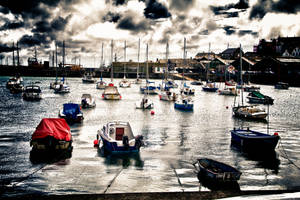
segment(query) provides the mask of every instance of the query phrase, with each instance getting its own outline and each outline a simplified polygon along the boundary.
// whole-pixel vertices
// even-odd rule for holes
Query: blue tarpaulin
[[[63,113],[68,117],[70,117],[74,119],[77,117],[77,113],[78,115],[81,111],[80,112],[80,108],[78,104],[70,103],[66,103],[68,104],[64,104],[63,107]]]

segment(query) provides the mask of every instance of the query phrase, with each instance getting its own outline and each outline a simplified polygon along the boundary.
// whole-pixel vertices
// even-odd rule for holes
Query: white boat
[[[103,99],[106,100],[121,100],[121,96],[119,92],[118,91],[117,87],[115,86],[111,83],[109,85],[105,87],[104,92],[102,94]]]
[[[238,92],[236,88],[234,87],[226,87],[222,89],[217,90],[219,91],[217,92],[221,95],[233,96],[237,96],[238,94]]]
[[[121,96],[116,86],[114,86],[113,81],[113,41],[111,41],[111,83],[108,84],[108,86],[106,86],[103,93],[102,94],[102,98],[105,100],[121,100],[122,97]]]
[[[131,82],[126,79],[126,40],[124,43],[124,75],[123,79],[119,82],[119,87],[126,88],[132,87],[131,86]]]
[[[58,84],[60,85],[56,85],[56,87],[54,89],[54,93],[62,94],[67,93],[71,92],[70,91],[70,88],[65,81],[64,77],[63,77],[60,83]]]
[[[174,106],[174,108],[177,109],[185,111],[193,111],[194,104],[192,99],[190,97],[183,95],[182,95],[175,101]]]
[[[99,80],[96,84],[96,88],[99,89],[105,89],[106,85],[106,82],[103,81],[101,77],[100,82]]]
[[[261,108],[256,105],[244,105],[243,93],[243,89],[242,70],[242,57],[240,56],[240,71],[241,89],[241,105],[235,105],[236,103],[236,96],[234,99],[234,104],[232,108],[233,116],[240,118],[250,119],[254,119],[265,120],[268,115],[268,113],[264,110],[266,109]],[[240,48],[240,54],[241,56],[241,46]]]
[[[88,73],[85,73],[82,79],[82,82],[85,83],[94,83],[97,81],[93,78],[92,74]]]
[[[179,95],[174,92],[169,91],[165,90],[166,91],[161,91],[159,95],[159,99],[165,101],[176,101],[178,97],[178,96]]]
[[[194,95],[195,93],[195,89],[191,88],[189,87],[191,86],[186,85],[185,81],[184,83],[180,90],[180,93],[186,95]]]
[[[103,149],[105,154],[109,154],[130,153],[137,153],[140,151],[140,147],[143,146],[143,136],[139,135],[138,136],[134,136],[132,129],[129,123],[130,122],[115,121],[107,123],[102,129],[97,131],[97,141],[96,143],[100,149]]]
[[[149,84],[148,77],[149,79],[148,68],[148,45],[147,43],[146,50],[146,85],[144,89],[143,90],[144,95],[141,100],[137,101],[136,104],[136,108],[139,109],[150,109],[154,107],[154,105],[152,101],[148,98],[148,95],[150,91],[150,86],[147,84]]]
[[[95,99],[90,95],[92,94],[83,94],[81,98],[81,107],[84,108],[92,108],[96,106]]]
[[[123,81],[122,79],[119,83],[119,87],[126,88],[132,87],[131,86],[131,85],[130,81],[127,80],[125,76],[124,75]]]
[[[33,100],[38,100],[42,99],[42,92],[39,86],[37,85],[32,85],[34,84],[27,86],[26,86],[22,96],[24,100],[35,101]]]

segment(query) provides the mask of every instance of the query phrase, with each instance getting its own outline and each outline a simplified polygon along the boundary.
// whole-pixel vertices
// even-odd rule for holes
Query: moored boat
[[[65,81],[65,80],[64,76],[61,80],[61,82],[57,85],[56,86],[54,89],[54,93],[62,94],[66,93],[70,93],[70,88]]]
[[[132,87],[131,86],[131,82],[128,80],[127,80],[125,76],[124,77],[119,83],[119,87],[126,88]]]
[[[203,175],[210,179],[215,181],[216,182],[233,182],[239,180],[240,177],[242,173],[240,171],[233,167],[227,164],[214,160],[207,158],[200,158],[202,159],[197,159],[197,161],[193,164],[198,174],[198,179],[202,175]]]
[[[193,81],[189,84],[194,85],[203,85],[202,81],[200,80],[196,80],[194,81]]]
[[[73,148],[72,145],[72,137],[71,133],[70,128],[64,119],[58,118],[43,118],[39,124],[31,137],[30,146],[32,146],[32,150],[30,154],[31,159],[36,159],[44,157],[44,158],[48,158],[48,156],[62,156],[62,153],[66,153],[71,154]]]
[[[102,98],[105,100],[120,100],[121,98],[121,96],[119,92],[118,91],[117,87],[113,85],[115,84],[111,83],[109,85],[105,87],[104,92],[102,94]]]
[[[39,86],[37,85],[32,85],[34,84],[26,86],[22,96],[24,100],[35,101],[33,100],[38,100],[42,99],[42,92]]]
[[[82,79],[82,82],[85,83],[95,83],[96,80],[93,78],[92,74],[88,73],[85,73]]]
[[[100,79],[101,80],[96,83],[96,88],[99,89],[105,89],[106,85],[106,82],[103,81],[101,77]]]
[[[276,88],[274,89],[288,89],[289,88],[289,84],[287,83],[281,82],[277,82],[279,83],[276,83],[274,87]]]
[[[194,104],[192,99],[189,97],[182,95],[175,101],[174,106],[174,108],[177,109],[185,111],[193,111]]]
[[[103,148],[105,153],[113,153],[111,154],[120,153],[136,153],[140,151],[140,147],[143,146],[143,136],[139,135],[138,136],[134,136],[132,129],[129,123],[130,122],[115,121],[107,123],[102,129],[97,131],[97,140],[96,145],[97,143],[100,148]]]
[[[268,115],[268,113],[262,108],[256,105],[237,105],[239,106],[235,106],[232,108],[233,114],[235,117],[249,119],[255,119],[259,120],[266,119],[266,118]]]
[[[258,91],[253,91],[248,94],[247,98],[250,104],[251,103],[266,104],[270,104],[272,105],[274,101],[274,99],[268,96],[263,94]]]
[[[259,86],[249,85],[245,85],[243,88],[244,91],[246,92],[250,92],[259,91],[260,89],[260,87]]]
[[[135,103],[137,109],[152,109],[154,106],[153,102],[146,96],[143,97],[143,98]]]
[[[83,112],[82,114],[81,109],[79,105],[74,103],[65,103],[67,104],[63,104],[63,108],[59,110],[59,116],[60,118],[64,118],[67,122],[72,124],[73,123],[79,123],[83,121],[84,117],[83,116]]]
[[[202,88],[203,91],[208,92],[215,92],[219,89],[217,88],[215,83],[207,82],[206,85],[205,84]]]
[[[221,95],[233,96],[237,96],[238,94],[238,92],[235,87],[226,87],[226,88],[218,90],[218,93]]]
[[[95,99],[90,95],[92,94],[82,94],[81,101],[81,107],[84,108],[92,108],[96,106]]]
[[[159,99],[165,101],[176,101],[178,97],[178,94],[174,93],[176,92],[172,92],[169,90],[165,90],[161,91],[159,95]]]
[[[262,153],[266,152],[270,152],[274,151],[277,144],[280,138],[278,134],[279,133],[274,133],[274,135],[270,135],[265,133],[260,132],[251,130],[249,128],[245,129],[235,129],[235,128],[229,132],[231,132],[231,140],[234,144],[239,146],[240,147],[245,151]]]

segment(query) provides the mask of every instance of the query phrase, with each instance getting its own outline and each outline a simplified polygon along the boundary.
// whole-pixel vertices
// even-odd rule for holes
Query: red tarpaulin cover
[[[59,140],[70,141],[71,139],[71,135],[70,128],[64,118],[44,118],[37,127],[35,131],[32,136],[32,139],[39,139],[44,138],[48,136],[52,136],[56,139]]]

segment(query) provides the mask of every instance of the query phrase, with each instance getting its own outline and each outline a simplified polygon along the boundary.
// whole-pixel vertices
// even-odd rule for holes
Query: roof
[[[220,54],[232,54],[236,52],[236,51],[240,49],[238,48],[229,48],[227,49]]]

